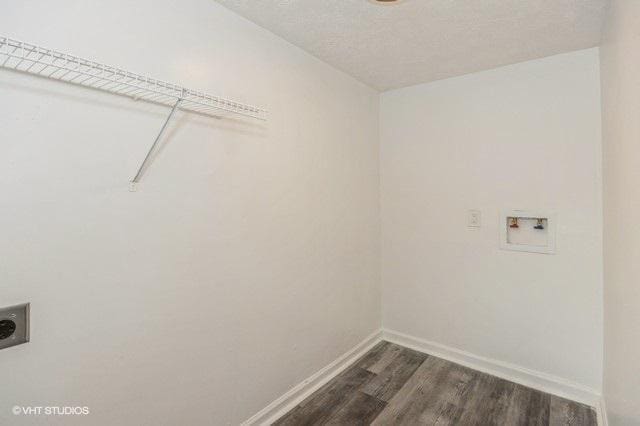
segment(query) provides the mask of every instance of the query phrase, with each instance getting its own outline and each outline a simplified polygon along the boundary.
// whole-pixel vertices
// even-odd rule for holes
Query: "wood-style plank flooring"
[[[350,367],[317,391],[276,422],[275,425],[461,425],[504,426],[519,425],[555,426],[564,425],[597,426],[596,413],[591,407],[548,394],[464,367],[442,359],[386,342],[381,342]]]

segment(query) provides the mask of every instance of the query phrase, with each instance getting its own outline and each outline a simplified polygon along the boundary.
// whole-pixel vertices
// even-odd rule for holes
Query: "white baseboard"
[[[425,340],[387,329],[383,329],[381,339],[420,351],[449,361],[535,389],[592,406],[598,410],[600,405],[600,394],[595,390],[580,384],[574,383],[560,377],[532,370],[512,364],[480,356],[441,344]]]
[[[292,388],[283,395],[271,403],[266,407],[241,424],[240,426],[269,425],[285,414],[302,401],[322,386],[335,377],[382,340],[381,338],[382,332],[378,330],[366,338],[346,353],[334,361],[300,383]]]
[[[608,426],[608,420],[605,401],[604,397],[599,398],[599,403],[597,408],[598,414],[598,424],[601,426]]]
[[[535,389],[595,407],[598,417],[598,425],[608,426],[604,399],[593,389],[556,376],[528,369],[512,364],[487,358],[434,342],[429,341],[387,329],[383,329],[373,333],[349,351],[291,389],[247,420],[240,426],[270,425],[318,389],[347,368],[379,342],[384,340],[428,354]]]

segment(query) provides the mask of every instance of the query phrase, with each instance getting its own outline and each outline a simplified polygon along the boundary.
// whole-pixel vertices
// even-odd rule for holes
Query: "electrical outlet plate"
[[[480,228],[481,226],[481,211],[477,210],[468,210],[467,222],[467,226],[470,228]]]
[[[30,337],[30,326],[29,321],[30,305],[29,303],[2,308],[0,308],[0,350],[28,342]]]

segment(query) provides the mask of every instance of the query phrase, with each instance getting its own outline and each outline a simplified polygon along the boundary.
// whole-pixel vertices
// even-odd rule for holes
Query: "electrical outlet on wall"
[[[0,308],[0,349],[4,349],[13,346],[28,342],[29,340],[29,320],[30,304],[25,304]]]
[[[469,210],[467,216],[467,223],[468,227],[473,228],[480,228],[481,226],[481,212],[478,210]]]

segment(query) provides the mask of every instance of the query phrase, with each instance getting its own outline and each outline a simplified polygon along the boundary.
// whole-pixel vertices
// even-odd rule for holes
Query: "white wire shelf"
[[[267,111],[261,108],[211,95],[121,69],[50,49],[6,37],[0,37],[0,66],[61,81],[146,101],[175,107],[179,109],[217,117],[229,113],[236,114],[266,121]]]

